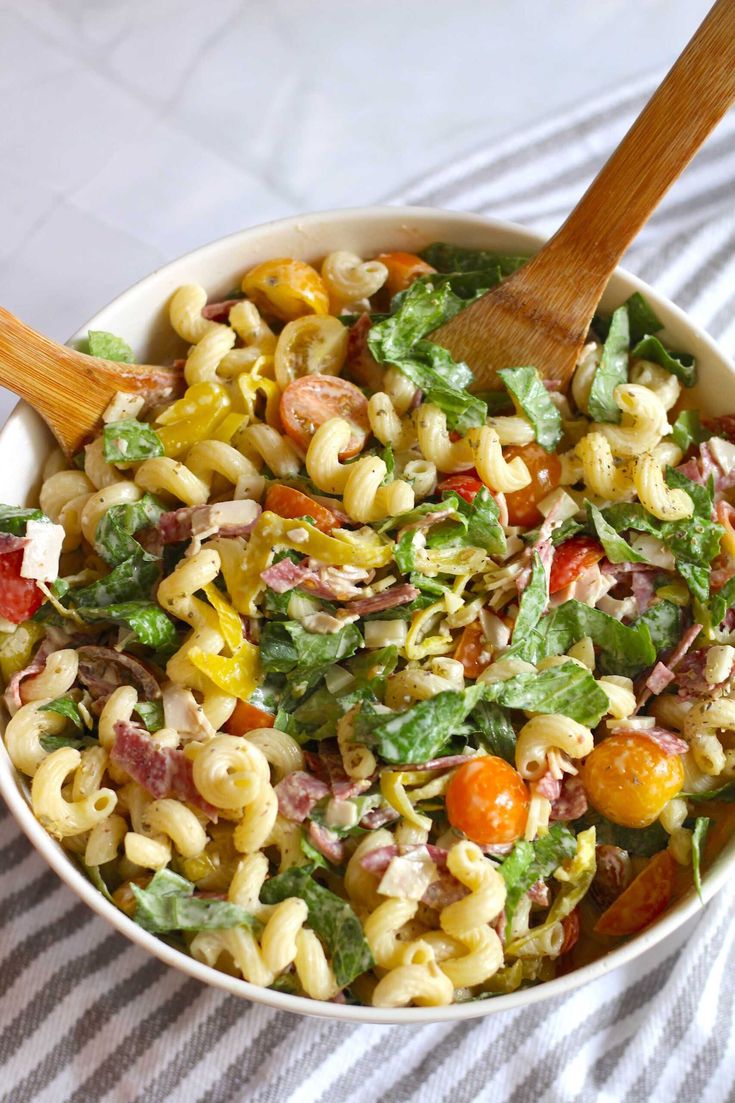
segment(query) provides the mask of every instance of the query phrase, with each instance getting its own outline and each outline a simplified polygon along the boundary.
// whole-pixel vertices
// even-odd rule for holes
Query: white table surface
[[[369,0],[0,0],[0,88],[3,122],[0,135],[0,303],[55,338],[64,339],[110,298],[147,272],[183,252],[243,226],[305,210],[362,204],[389,195],[415,176],[475,146],[511,133],[639,74],[666,68],[710,6],[706,0]],[[0,391],[0,422],[11,408],[11,396]]]

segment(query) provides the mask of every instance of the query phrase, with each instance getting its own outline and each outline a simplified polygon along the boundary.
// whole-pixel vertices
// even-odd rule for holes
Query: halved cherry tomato
[[[562,928],[564,933],[564,937],[560,951],[560,956],[571,950],[576,944],[579,938],[580,932],[580,923],[578,909],[576,908],[562,920]]]
[[[23,549],[0,555],[0,614],[8,620],[17,624],[31,617],[43,603],[44,596],[34,580],[23,578],[20,573],[23,559]]]
[[[663,748],[640,732],[628,730],[614,733],[595,746],[585,761],[581,775],[588,799],[595,809],[614,822],[624,827],[641,828],[648,826],[658,818],[666,803],[681,790],[684,780],[684,771],[680,755],[666,753]]]
[[[482,489],[483,485],[482,481],[476,475],[470,472],[454,475],[444,479],[438,483],[437,490],[442,491],[453,491],[469,503],[473,501],[477,493]]]
[[[527,785],[515,769],[504,760],[495,756],[482,756],[459,767],[449,783],[446,794],[446,809],[450,824],[464,833],[468,838],[481,845],[511,843],[523,834],[528,816],[529,796]]]
[[[435,273],[435,269],[417,255],[405,252],[393,252],[378,255],[377,259],[388,268],[388,275],[385,286],[388,292],[392,296],[404,290],[420,276]]]
[[[284,428],[291,439],[305,451],[308,447],[315,432],[325,422],[337,416],[351,423],[352,435],[347,447],[339,456],[343,460],[352,457],[361,450],[370,432],[367,400],[361,391],[353,384],[341,378],[317,374],[297,378],[285,388],[280,401],[280,415]]]
[[[555,550],[550,572],[549,589],[550,594],[554,594],[569,585],[587,568],[599,562],[604,556],[604,549],[597,539],[583,535],[576,535],[560,544]]]
[[[254,729],[266,727],[273,727],[275,719],[274,715],[263,710],[245,701],[238,700],[234,710],[228,721],[224,724],[224,729],[229,735],[241,736]]]
[[[606,935],[623,936],[633,934],[649,924],[664,911],[672,896],[676,871],[674,862],[669,852],[665,850],[655,854],[637,877],[602,915],[593,929],[597,933]]]
[[[307,263],[291,258],[275,258],[262,263],[247,272],[242,281],[242,290],[259,310],[283,320],[289,321],[310,313],[329,314],[329,295],[319,273]]]
[[[265,500],[265,509],[269,510],[283,518],[300,518],[306,516],[312,517],[317,528],[326,533],[331,532],[333,528],[339,527],[339,521],[331,511],[317,502],[312,498],[293,488],[273,483],[268,489]]]
[[[482,626],[479,620],[465,626],[454,654],[454,658],[462,663],[466,677],[475,679],[490,665],[491,657],[489,646],[484,637]]]
[[[505,495],[510,525],[529,527],[539,524],[543,519],[537,504],[557,486],[561,475],[561,462],[555,454],[547,452],[535,442],[524,446],[514,446],[504,449],[504,455],[507,462],[518,456],[525,462],[531,477],[531,483],[517,491]]]

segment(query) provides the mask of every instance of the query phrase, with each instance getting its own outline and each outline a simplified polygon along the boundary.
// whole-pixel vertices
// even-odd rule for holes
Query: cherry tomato
[[[672,896],[676,871],[674,862],[668,851],[662,851],[654,855],[642,871],[602,915],[593,929],[597,933],[606,935],[623,936],[633,934],[649,924],[664,911]]]
[[[265,509],[269,510],[283,518],[298,518],[306,516],[313,518],[317,528],[326,533],[331,532],[333,528],[339,527],[339,521],[331,511],[307,495],[295,489],[278,484],[272,484],[268,489],[265,500]]]
[[[352,383],[337,377],[315,374],[299,378],[290,383],[281,396],[280,405],[281,420],[287,433],[305,452],[315,432],[325,422],[336,417],[343,418],[351,424],[352,434],[347,447],[339,456],[343,460],[352,457],[361,450],[370,432],[367,400],[360,390]]]
[[[242,281],[242,290],[259,310],[283,320],[289,321],[310,313],[329,314],[329,294],[318,272],[308,264],[291,258],[277,258],[261,263],[246,273]]]
[[[464,628],[457,647],[454,653],[454,658],[462,663],[466,677],[476,679],[491,662],[491,656],[488,644],[484,637],[482,626],[479,620]]]
[[[482,482],[472,471],[451,476],[442,480],[436,488],[440,491],[451,491],[457,494],[470,504],[473,501],[477,493],[483,488]]]
[[[416,255],[404,252],[393,252],[378,255],[377,259],[388,268],[388,275],[385,285],[388,293],[392,296],[404,290],[420,276],[430,274],[436,271],[433,267]]]
[[[511,843],[523,834],[528,816],[529,792],[526,784],[514,768],[501,758],[494,756],[482,756],[460,766],[449,783],[446,794],[446,809],[450,824],[464,833],[468,838],[481,845]]]
[[[544,520],[538,508],[538,503],[557,486],[561,475],[561,462],[555,454],[547,452],[535,442],[524,446],[514,446],[504,449],[504,455],[507,462],[518,456],[525,462],[531,477],[531,483],[517,491],[506,494],[506,500],[510,524],[514,526],[532,527]]]
[[[224,726],[224,730],[230,735],[241,736],[255,729],[265,727],[274,727],[275,716],[245,701],[238,700],[234,710],[229,719]]]
[[[20,573],[23,559],[23,549],[0,555],[0,614],[8,620],[17,624],[31,617],[43,603],[44,596],[34,580],[23,578]]]
[[[564,933],[564,937],[560,952],[560,956],[571,950],[576,944],[579,938],[580,932],[580,923],[578,911],[576,907],[571,913],[562,920],[562,928]]]
[[[656,743],[639,732],[630,730],[617,732],[600,742],[585,760],[581,775],[588,798],[593,807],[615,823],[625,827],[640,828],[648,826],[658,818],[666,803],[681,790],[684,779],[684,770],[680,756],[668,754]]]
[[[583,535],[576,535],[565,541],[555,549],[550,572],[549,590],[550,594],[556,593],[569,585],[587,568],[597,563],[604,555],[604,550],[599,541],[594,538]]]

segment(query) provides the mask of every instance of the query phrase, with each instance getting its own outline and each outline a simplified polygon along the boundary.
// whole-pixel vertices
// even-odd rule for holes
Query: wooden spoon
[[[735,0],[718,0],[657,91],[559,230],[533,259],[429,336],[431,340],[447,348],[457,361],[464,361],[472,368],[478,388],[500,387],[496,372],[501,368],[535,365],[544,377],[565,386],[571,378],[594,313],[608,281],[625,250],[709,134],[735,100]]]
[[[54,342],[31,329],[9,312],[0,307],[0,383],[26,400],[42,415],[67,456],[75,454],[98,428],[104,411],[117,391],[143,395],[152,403],[165,400],[180,392],[184,383],[182,371],[170,368],[126,364],[90,356]]]

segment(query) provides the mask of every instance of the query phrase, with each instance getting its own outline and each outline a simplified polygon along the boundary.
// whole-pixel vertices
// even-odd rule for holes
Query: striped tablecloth
[[[123,1101],[206,1103],[365,1103],[384,1099],[394,1103],[480,1103],[540,1103],[608,1101],[612,1103],[710,1103],[735,1099],[735,926],[731,921],[735,891],[723,892],[675,943],[668,942],[636,962],[572,994],[528,1009],[461,1024],[412,1027],[360,1026],[297,1018],[238,1000],[185,977],[144,954],[90,913],[49,871],[3,808],[0,812],[0,1097],[4,1103],[87,1103]],[[651,83],[625,89],[490,149],[483,149],[412,184],[389,201],[481,211],[552,231],[642,105]],[[735,343],[735,118],[725,121],[642,235],[626,263],[672,297],[732,350]]]

